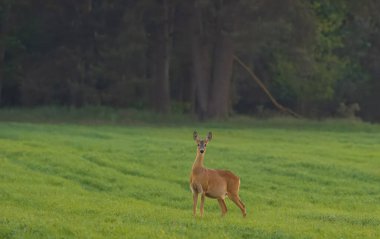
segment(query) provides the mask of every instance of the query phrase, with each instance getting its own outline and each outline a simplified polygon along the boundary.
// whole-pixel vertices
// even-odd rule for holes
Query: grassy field
[[[17,123],[0,122],[0,238],[277,238],[380,238],[380,126],[356,122],[316,122],[285,120],[268,121],[246,120],[236,122],[192,124],[171,126],[147,124],[107,125]],[[204,218],[192,218],[192,198],[188,183],[189,174],[195,155],[196,146],[192,140],[192,132],[196,128],[203,137],[211,129],[214,137],[205,156],[205,166],[212,168],[230,169],[241,177],[241,197],[248,209],[247,218],[243,219],[239,209],[227,199],[228,214],[221,219],[217,201],[206,199]]]

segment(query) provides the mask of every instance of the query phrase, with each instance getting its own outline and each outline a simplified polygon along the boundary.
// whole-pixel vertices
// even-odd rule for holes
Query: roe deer
[[[198,198],[198,195],[201,194],[200,212],[201,217],[203,216],[205,195],[210,198],[217,199],[223,216],[227,213],[227,209],[225,202],[225,196],[228,196],[240,209],[244,218],[246,215],[246,210],[245,206],[239,197],[240,178],[229,171],[225,170],[217,170],[205,168],[203,165],[204,157],[207,145],[212,138],[212,133],[209,132],[205,140],[199,138],[198,133],[194,130],[193,137],[197,145],[197,151],[195,161],[192,168],[190,179],[190,187],[193,194],[193,214],[196,215],[196,210]]]

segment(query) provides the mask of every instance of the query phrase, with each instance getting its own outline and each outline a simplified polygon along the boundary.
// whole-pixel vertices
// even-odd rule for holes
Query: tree
[[[193,70],[193,74],[195,85],[195,92],[194,103],[196,111],[200,119],[209,118],[224,118],[228,116],[231,104],[230,99],[232,68],[234,51],[233,42],[231,35],[233,32],[233,21],[231,9],[236,6],[237,2],[221,1],[193,1],[192,9],[193,14],[191,17],[191,31]]]
[[[0,107],[2,104],[2,94],[3,86],[4,70],[5,66],[4,65],[5,61],[4,60],[5,54],[6,40],[8,32],[9,24],[9,17],[11,9],[11,1],[3,1],[0,5]]]
[[[380,19],[376,11],[380,7],[378,1],[372,0],[354,1],[334,0],[314,0],[310,1],[292,0],[193,0],[189,1],[157,0],[125,1],[121,0],[49,1],[2,0],[0,7],[0,105],[16,105],[29,106],[54,104],[74,106],[93,105],[105,105],[119,107],[149,108],[161,113],[193,111],[200,119],[228,117],[233,111],[240,113],[254,113],[263,108],[274,108],[272,102],[241,68],[233,68],[233,56],[238,56],[276,98],[279,104],[293,109],[301,115],[313,116],[333,116],[341,102],[348,105],[358,102],[361,109],[360,115],[371,120],[380,119],[377,108],[379,85]]]
[[[166,113],[170,112],[170,84],[169,79],[171,56],[172,41],[173,9],[174,7],[172,1],[168,0],[156,0],[153,4],[150,13],[150,24],[147,30],[151,34],[150,45],[152,53],[152,72],[151,79],[152,77],[151,92],[151,103],[153,107],[157,112]]]
[[[198,116],[202,120],[207,117],[208,105],[208,94],[210,78],[211,58],[210,60],[209,49],[208,31],[204,26],[202,9],[198,1],[193,1],[193,5],[191,6],[193,14],[191,15],[190,26],[191,31],[190,34],[191,40],[192,64],[194,87],[194,92],[193,105]]]

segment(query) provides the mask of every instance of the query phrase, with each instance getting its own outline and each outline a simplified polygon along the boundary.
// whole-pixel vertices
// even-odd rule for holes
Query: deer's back
[[[227,185],[227,192],[230,194],[234,195],[238,195],[240,187],[240,178],[229,170],[218,170],[218,172],[221,176],[222,177],[226,179]]]
[[[215,170],[220,176],[229,180],[238,181],[239,179],[239,177],[237,176],[232,172],[228,170]]]
[[[193,190],[200,191],[196,189],[196,185],[201,185],[202,191],[206,192],[206,195],[213,197],[217,197],[220,195],[224,195],[228,193],[236,194],[239,190],[240,182],[240,178],[230,171],[226,170],[212,169],[203,168],[201,169],[197,169],[193,171],[190,177],[190,183]]]
[[[240,178],[230,171],[228,170],[220,170],[208,169],[208,179],[209,190],[211,190],[215,189],[218,191],[224,190],[226,192],[223,194],[229,193],[233,194],[237,194],[239,190],[240,184]]]

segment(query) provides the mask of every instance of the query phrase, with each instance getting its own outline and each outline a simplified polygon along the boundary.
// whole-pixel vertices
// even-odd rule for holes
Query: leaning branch
[[[281,111],[289,114],[296,118],[301,118],[301,116],[290,109],[285,107],[276,101],[276,100],[269,91],[260,79],[251,71],[249,67],[245,64],[235,55],[234,56],[234,60],[235,60],[249,73],[252,78],[260,87],[267,95],[274,105]]]

